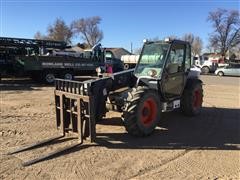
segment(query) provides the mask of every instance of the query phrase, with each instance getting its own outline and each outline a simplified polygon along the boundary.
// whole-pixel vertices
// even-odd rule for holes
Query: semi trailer
[[[66,51],[65,48],[70,48],[65,42],[44,40],[0,37],[0,74],[4,76],[5,75],[11,75],[18,76],[27,75],[31,77],[32,79],[50,84],[54,82],[55,78],[60,78],[72,80],[75,75],[92,75],[96,74],[96,67],[104,67],[108,65],[112,66],[114,72],[120,71],[124,69],[123,64],[120,59],[106,59],[105,56],[106,50],[99,44],[96,45],[89,50],[85,50],[80,53],[74,53],[71,51]]]

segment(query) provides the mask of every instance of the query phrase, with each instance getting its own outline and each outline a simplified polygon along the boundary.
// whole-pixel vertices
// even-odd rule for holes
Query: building
[[[240,60],[240,45],[235,47],[234,47],[229,50],[228,53],[228,54],[230,58],[233,57],[234,57],[235,60]]]
[[[131,53],[127,50],[123,48],[106,48],[107,55],[106,56],[110,58],[122,59],[121,58],[121,56],[126,55],[131,55]]]

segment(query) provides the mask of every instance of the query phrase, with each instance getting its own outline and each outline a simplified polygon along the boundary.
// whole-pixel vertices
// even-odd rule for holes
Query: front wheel
[[[194,116],[199,114],[201,110],[203,101],[203,94],[202,83],[198,81],[193,81],[189,82],[184,90],[181,101],[181,108],[184,114],[188,116]]]
[[[64,75],[64,79],[69,80],[73,80],[73,74],[70,72],[66,72]]]
[[[53,72],[45,72],[44,74],[43,72],[42,79],[43,81],[48,84],[53,84],[55,80],[56,76]]]
[[[126,130],[132,135],[137,136],[146,136],[152,133],[155,128],[157,125],[160,119],[161,112],[160,105],[160,98],[157,93],[156,91],[150,90],[146,87],[139,86],[139,87],[133,89],[129,94],[127,99],[127,103],[123,113],[123,119]]]

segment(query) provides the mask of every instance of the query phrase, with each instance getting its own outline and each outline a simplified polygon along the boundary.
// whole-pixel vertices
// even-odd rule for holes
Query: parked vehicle
[[[221,76],[240,76],[240,64],[229,64],[229,65],[222,68],[217,69],[215,72],[216,75]]]
[[[135,67],[138,61],[139,57],[139,55],[123,55],[122,57],[121,55],[121,60],[122,60],[124,64],[124,68],[125,70],[130,69]]]
[[[16,62],[15,69],[19,71],[23,71],[26,75],[30,75],[32,79],[50,84],[54,82],[55,78],[60,78],[72,80],[75,74],[76,75],[87,74],[87,73],[91,74],[95,74],[95,69],[100,66],[104,66],[105,65],[104,61],[104,57],[98,57],[91,59],[80,58],[72,57],[43,56],[17,56],[16,58]]]
[[[18,38],[0,37],[0,73],[3,77],[11,75],[21,75],[24,73],[19,66],[20,66],[16,61],[16,56],[29,56],[42,55],[47,51],[45,50],[49,48],[52,49],[52,48],[59,49],[63,49],[67,47],[66,43],[64,42],[59,41],[41,40],[32,39]]]
[[[85,74],[92,75],[96,74],[96,67],[102,67],[108,65],[112,66],[113,72],[118,72],[123,70],[123,64],[120,60],[108,59],[106,61],[105,54],[105,48],[102,48],[101,44],[97,44],[91,49],[83,51],[83,53],[78,53],[71,51],[66,51],[66,44],[63,42],[40,40],[28,39],[12,38],[8,38],[0,37],[0,51],[2,48],[0,59],[0,74],[5,70],[5,74],[11,74],[17,76],[20,74],[31,76],[34,80],[46,82],[46,83],[50,84],[54,82],[55,78],[61,78],[71,80],[73,79],[74,75],[80,75]],[[16,51],[21,51],[21,53],[17,52],[13,53],[12,47]],[[11,61],[7,57],[11,54]],[[7,70],[6,67],[10,67]]]
[[[213,72],[217,69],[218,65],[218,63],[216,61],[210,60],[206,57],[200,56],[199,57],[195,57],[193,58],[194,64],[195,65],[200,68],[201,68],[201,71],[203,74],[207,74]]]

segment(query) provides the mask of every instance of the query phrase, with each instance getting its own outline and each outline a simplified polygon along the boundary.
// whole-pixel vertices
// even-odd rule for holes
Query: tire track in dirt
[[[193,179],[208,178],[237,179],[237,175],[240,171],[235,171],[237,164],[233,159],[236,155],[236,151],[230,153],[225,151],[216,153],[221,154],[228,153],[227,158],[222,160],[222,164],[215,165],[216,172],[212,170],[212,164],[207,164],[217,160],[210,156],[216,152],[208,149],[217,148],[208,144],[212,136],[219,136],[216,132],[222,120],[229,118],[217,108],[210,113],[210,110],[204,110],[200,116],[201,123],[191,123],[187,125],[184,120],[182,126],[180,122],[173,120],[170,124],[174,127],[173,131],[160,132],[157,128],[155,133],[147,139],[133,140],[126,135],[123,127],[106,125],[102,130],[107,136],[106,141],[119,141],[120,145],[112,143],[113,145],[100,144],[96,147],[91,145],[88,147],[84,145],[85,148],[78,148],[55,158],[34,165],[26,168],[20,167],[21,159],[38,156],[39,154],[48,152],[59,147],[54,145],[15,156],[4,156],[0,157],[0,161],[7,170],[0,174],[0,179],[97,179],[128,179],[132,177],[135,179],[171,179]],[[36,98],[29,108],[28,105],[21,109],[23,113],[33,111],[45,115],[50,114],[50,118],[45,119],[36,114],[29,115],[33,120],[28,120],[24,126],[24,117],[20,117],[18,121],[14,121],[13,115],[21,115],[21,111],[17,114],[16,111],[20,103],[15,107],[13,101],[21,101],[17,94],[15,99],[12,92],[9,104],[14,106],[15,109],[6,108],[3,112],[13,116],[12,118],[6,116],[6,120],[13,121],[12,123],[4,123],[4,128],[23,132],[24,134],[0,137],[1,148],[3,152],[14,147],[22,144],[26,144],[52,136],[55,125],[54,109],[48,100],[52,98],[51,93],[46,89],[37,93],[31,91],[20,94],[30,100]],[[234,168],[226,174],[224,170],[226,166]],[[194,129],[190,132],[184,132],[185,125],[189,126],[185,129]],[[205,164],[198,164],[203,159],[208,159]],[[220,96],[213,93],[215,99]],[[174,132],[180,126],[180,132]],[[212,107],[212,104],[204,103],[208,106]],[[230,118],[238,118],[236,114]],[[210,96],[208,102],[213,102]],[[39,93],[38,97],[34,97],[33,94],[37,95]],[[217,169],[220,175],[216,174]],[[178,135],[183,136],[178,139]],[[190,147],[186,142],[190,142]],[[179,143],[179,145],[174,145],[174,143]],[[210,151],[210,155],[205,153]],[[7,159],[12,157],[12,161]],[[64,143],[58,146],[64,146]],[[46,97],[42,98],[45,93]],[[213,90],[209,88],[209,92]],[[28,103],[24,100],[24,104]],[[40,106],[35,103],[40,103]],[[196,138],[197,143],[194,142]],[[159,140],[164,142],[156,141]]]
[[[200,141],[198,138],[198,142],[204,142],[205,141],[211,136],[215,133],[216,129],[216,125],[218,122],[218,120],[221,115],[217,108],[215,106],[211,106],[214,108],[215,117],[212,121],[210,114],[208,114],[201,118],[206,120],[203,120],[209,123],[202,123],[200,124],[205,126],[201,127],[201,129],[203,129],[200,131],[193,137],[201,137]],[[159,168],[166,166],[179,159],[184,157],[185,156],[189,153],[193,151],[195,151],[196,147],[187,147],[185,151],[163,162],[153,167],[148,167],[142,170],[141,171],[141,172],[130,177],[128,178],[131,179],[138,178],[142,178],[142,176],[146,176],[149,174],[156,174],[155,170],[156,171],[158,172]],[[204,137],[202,136],[203,134],[203,130],[206,130],[207,128],[208,132],[204,131]],[[203,148],[205,147],[200,147]],[[199,146],[198,148],[200,148]],[[180,167],[182,167],[181,165]],[[170,169],[172,169],[171,167]]]
[[[1,153],[0,158],[1,163],[0,174],[0,179],[4,179],[9,175],[10,175],[18,169],[22,169],[21,168],[20,162],[21,160],[15,157],[11,156],[7,156],[2,153],[4,152],[0,152]]]
[[[177,159],[186,155],[189,151],[190,150],[185,150],[185,151],[169,159],[165,160],[163,160],[163,162],[154,166],[150,167],[147,167],[142,170],[141,169],[139,173],[134,175],[130,177],[127,178],[129,179],[133,179],[137,177],[141,176],[154,170],[160,168],[160,167],[165,165]]]
[[[181,177],[183,178],[192,179],[207,177],[211,179],[221,178],[228,179],[238,179],[239,175],[240,169],[236,172],[233,171],[227,175],[224,172],[225,168],[222,168],[222,172],[218,172],[220,168],[211,168],[211,164],[210,166],[208,161],[201,163],[193,158],[193,154],[197,154],[196,157],[198,157],[200,153],[204,151],[197,151],[193,148],[194,149],[187,149],[186,152],[170,160],[163,164],[148,170],[143,173],[140,173],[133,176],[130,178],[145,179],[150,179],[169,178],[173,178],[173,179]],[[214,109],[214,117],[207,114],[204,121],[208,123],[202,123],[203,126],[200,128],[203,129],[197,133],[201,136],[200,141],[207,145],[206,142],[209,142],[209,139],[214,136],[220,134],[216,132],[218,132],[220,128],[224,127],[223,122],[224,115],[222,111],[218,107],[212,106]],[[235,164],[233,169],[237,169],[240,163],[240,160]],[[202,145],[198,150],[205,149]],[[206,130],[207,128],[208,132],[202,130]],[[206,135],[202,136],[204,132]],[[238,151],[234,154],[239,153]],[[209,148],[214,148],[213,146]]]
[[[96,153],[96,149],[92,150],[93,155],[92,153],[91,155],[91,148],[85,152],[81,152],[82,155],[89,158],[84,158],[82,159],[77,156],[78,161],[76,162],[82,162],[83,159],[84,163],[85,164],[73,162],[77,164],[76,168],[78,173],[78,175],[77,176],[83,178],[84,179],[91,179],[94,177],[100,177],[103,179],[108,179],[113,177],[113,176],[118,179],[119,174],[121,174],[122,170],[118,173],[114,174],[106,172],[105,169],[109,168],[107,164],[110,162],[115,162],[115,164],[118,164],[120,159],[125,156],[128,158],[128,161],[131,161],[131,157],[129,160],[129,155],[132,154],[125,151],[127,150],[121,151],[117,150],[119,151],[104,150],[98,151],[97,156]],[[176,156],[166,160],[162,160],[161,164],[156,163],[150,166],[145,167],[142,171],[142,169],[138,170],[141,172],[136,175],[131,177],[136,177],[142,174],[144,174],[160,167],[183,156],[189,152],[189,150],[184,150],[184,152],[182,152]],[[64,174],[63,175],[60,170],[59,177],[60,179],[65,178],[66,178]],[[47,147],[40,151],[41,153],[45,152],[51,147]],[[70,165],[64,165],[64,166],[65,171]],[[71,164],[73,163],[71,159],[69,159],[71,160],[65,164]],[[72,172],[73,166],[72,169],[67,170],[71,172]],[[96,167],[97,171],[94,171],[94,167]],[[45,167],[43,167],[42,171],[44,172]],[[100,167],[106,167],[104,168],[98,168]],[[70,176],[76,177],[76,176],[72,175]],[[129,168],[130,165],[126,167]],[[142,156],[140,155],[138,154],[138,156]],[[64,158],[68,159],[67,157]]]

